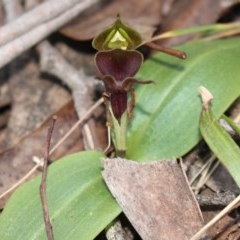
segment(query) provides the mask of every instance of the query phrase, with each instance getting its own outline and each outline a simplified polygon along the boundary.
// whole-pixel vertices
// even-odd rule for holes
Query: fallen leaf
[[[144,240],[163,240],[176,239],[181,240],[185,239],[188,240],[202,227],[203,219],[199,207],[186,179],[186,177],[181,167],[176,160],[145,163],[139,163],[132,161],[119,158],[114,159],[103,159],[104,170],[102,174],[110,190],[125,214],[129,219],[133,226]]]
[[[234,218],[234,211],[236,214],[236,210],[233,210],[233,212],[229,214],[226,215],[217,222],[212,227],[208,229],[208,239],[221,240],[225,240],[227,239],[236,240],[240,238],[236,237],[240,232],[238,226],[237,228],[238,222],[238,218],[237,213]],[[211,220],[219,213],[221,209],[215,208],[214,208],[210,206],[202,209],[202,212],[205,222],[209,222]]]
[[[12,106],[9,120],[7,126],[6,135],[4,143],[0,143],[3,150],[13,147],[19,140],[41,125],[45,120],[57,111],[67,103],[70,99],[70,94],[64,89],[60,86],[55,83],[50,81],[46,78],[40,76],[40,72],[36,64],[32,62],[26,63],[26,65],[9,79],[9,88],[12,99]]]
[[[91,39],[98,33],[110,25],[115,21],[117,14],[121,14],[120,15],[123,21],[136,28],[143,36],[147,38],[151,36],[153,32],[155,25],[159,24],[161,15],[161,1],[157,0],[145,0],[141,1],[135,0],[117,0],[113,1],[107,1],[107,4],[103,1],[98,5],[94,8],[91,9],[80,15],[61,29],[61,33],[73,39],[80,40],[87,40]]]
[[[180,1],[177,1],[173,4],[172,9],[169,13],[163,20],[161,26],[161,32],[163,32],[177,29],[197,26],[211,24],[216,22],[220,17],[222,12],[228,8],[233,4],[236,3],[236,0],[232,0],[228,1],[228,4],[223,4],[224,0],[220,1],[213,1],[209,2],[204,0],[197,0],[193,1],[184,0]],[[162,44],[172,45],[176,45],[195,38],[199,34],[190,34],[192,35],[187,35],[175,38],[166,39],[160,42]]]

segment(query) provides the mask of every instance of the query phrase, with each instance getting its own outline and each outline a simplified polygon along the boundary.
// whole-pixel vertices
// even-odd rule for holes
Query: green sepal
[[[103,31],[93,39],[92,45],[95,49],[100,50],[120,49],[125,50],[132,50],[137,48],[142,42],[142,38],[140,34],[138,32],[122,23],[119,14],[114,24],[109,28]]]
[[[120,121],[117,120],[114,115],[112,110],[111,105],[107,105],[109,106],[108,109],[110,114],[109,115],[112,128],[111,135],[112,139],[116,152],[117,156],[122,157],[124,157],[126,153],[126,138],[127,130],[128,118],[127,109],[122,115]]]

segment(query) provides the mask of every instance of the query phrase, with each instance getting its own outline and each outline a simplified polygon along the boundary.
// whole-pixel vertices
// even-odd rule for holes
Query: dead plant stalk
[[[25,51],[30,48],[50,34],[55,31],[75,17],[80,13],[90,7],[94,4],[98,2],[98,0],[84,0],[72,5],[67,11],[63,11],[61,15],[56,15],[54,19],[50,19],[49,14],[45,14],[45,20],[43,17],[40,22],[35,21],[30,28],[22,29],[17,35],[15,28],[19,28],[19,24],[15,24],[9,28],[12,28],[12,33],[8,34],[13,36],[3,43],[6,43],[0,47],[0,52],[1,56],[0,63],[0,67],[5,65]],[[61,7],[63,3],[66,3],[66,1],[60,1],[52,0],[46,2],[46,10],[48,13],[51,8],[51,4],[57,2]],[[36,18],[35,11],[34,9],[29,12],[26,18],[24,18],[24,24],[31,22],[31,18]],[[6,33],[2,33],[2,28],[0,28],[0,34],[1,38]],[[7,28],[7,24],[4,28]],[[76,0],[74,1],[71,2],[76,2]]]
[[[46,185],[47,171],[48,160],[49,158],[50,144],[54,127],[57,118],[55,115],[52,119],[51,125],[49,126],[46,141],[46,146],[44,159],[43,166],[42,177],[40,187],[40,193],[43,211],[45,226],[48,239],[49,240],[54,240],[54,239],[51,222],[50,221],[49,211],[48,208],[46,191],[47,183]]]

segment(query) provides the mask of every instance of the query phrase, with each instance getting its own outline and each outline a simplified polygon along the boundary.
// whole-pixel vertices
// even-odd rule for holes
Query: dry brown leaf
[[[203,221],[199,207],[186,179],[186,177],[180,165],[175,160],[169,161],[163,161],[147,163],[139,163],[132,161],[119,158],[114,159],[103,159],[104,169],[103,176],[111,192],[134,227],[144,240],[166,240],[173,239],[184,240],[188,240],[202,227]]]
[[[51,117],[50,117],[38,128],[25,137],[14,147],[0,154],[0,195],[13,185],[27,173],[34,165],[33,156],[43,157],[45,144],[46,141],[47,129],[50,123]],[[75,124],[78,119],[77,115],[74,108],[72,100],[65,105],[65,106],[55,113],[58,117],[54,130],[52,140],[51,146],[52,146],[61,139],[68,130]],[[55,151],[51,157],[51,159],[57,159],[63,156],[83,149],[83,146],[81,136],[81,129],[76,129],[74,133]],[[7,198],[0,200],[0,208],[2,208],[6,202]],[[37,171],[36,173],[31,176],[36,175]]]
[[[208,237],[209,239],[218,240],[224,240],[228,239],[235,240],[239,239],[239,237],[240,231],[239,227],[238,222],[239,217],[238,216],[237,209],[232,211],[232,217],[228,214],[226,215],[222,218],[208,230]],[[210,207],[206,209],[203,208],[202,211],[205,222],[209,222],[211,220],[219,213],[221,209],[213,208],[214,207]]]
[[[40,73],[38,68],[36,64],[31,62],[22,67],[21,71],[14,67],[15,74],[9,80],[9,86],[10,92],[12,99],[12,105],[11,114],[8,122],[5,139],[5,143],[1,143],[3,149],[9,148],[16,144],[22,137],[28,134],[37,127],[41,125],[47,118],[53,114],[63,106],[71,99],[70,95],[65,89],[58,85],[46,79],[40,77]]]
[[[142,34],[144,38],[149,38],[153,34],[154,26],[160,23],[161,11],[161,1],[157,0],[144,0],[140,1],[136,0],[116,0],[114,1],[107,1],[102,3],[95,8],[85,12],[61,29],[61,33],[73,39],[80,40],[87,40],[91,39],[98,33],[110,25],[115,21],[117,14],[121,14],[120,15],[124,22],[128,23],[128,25],[133,26]]]
[[[211,24],[216,22],[216,20],[220,18],[220,14],[227,8],[232,4],[236,3],[236,0],[231,0],[226,3],[226,0],[218,1],[214,1],[196,0],[194,1],[183,0],[174,2],[176,3],[172,5],[172,8],[168,15],[163,19],[162,24],[161,32],[163,32],[177,29],[197,26]],[[197,34],[187,35],[176,38],[172,38],[160,42],[168,45],[176,45],[191,39],[196,38]]]

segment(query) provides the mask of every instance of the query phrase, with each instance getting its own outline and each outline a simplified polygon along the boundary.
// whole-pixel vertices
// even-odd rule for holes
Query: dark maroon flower
[[[113,77],[116,81],[121,82],[126,78],[129,77],[133,77],[137,72],[141,66],[143,61],[143,57],[141,53],[137,51],[133,50],[129,50],[113,49],[114,50],[104,51],[100,51],[95,55],[95,59],[96,65],[99,71],[102,76],[108,75]]]
[[[134,75],[139,71],[143,61],[143,55],[135,49],[144,44],[149,44],[149,46],[171,55],[185,59],[186,55],[182,51],[167,48],[160,46],[148,41],[143,42],[141,35],[137,31],[123,23],[118,15],[116,20],[113,25],[109,27],[100,33],[93,39],[92,46],[99,51],[95,54],[95,63],[100,74],[99,78],[103,81],[106,91],[106,101],[108,116],[108,124],[111,128],[113,133],[112,138],[116,149],[117,155],[124,156],[126,149],[127,117],[131,117],[133,108],[135,104],[134,83],[151,83],[154,81],[141,81],[134,79]],[[128,93],[130,93],[130,101],[128,105]]]
[[[107,95],[108,93],[110,99],[111,105],[115,118],[119,120],[124,112],[127,110],[127,94],[130,90],[134,82],[139,82],[132,77],[137,73],[143,61],[143,57],[141,53],[137,51],[133,50],[129,50],[113,49],[115,50],[104,51],[100,51],[96,54],[95,59],[96,65],[100,73],[100,78],[104,83],[106,89]]]

